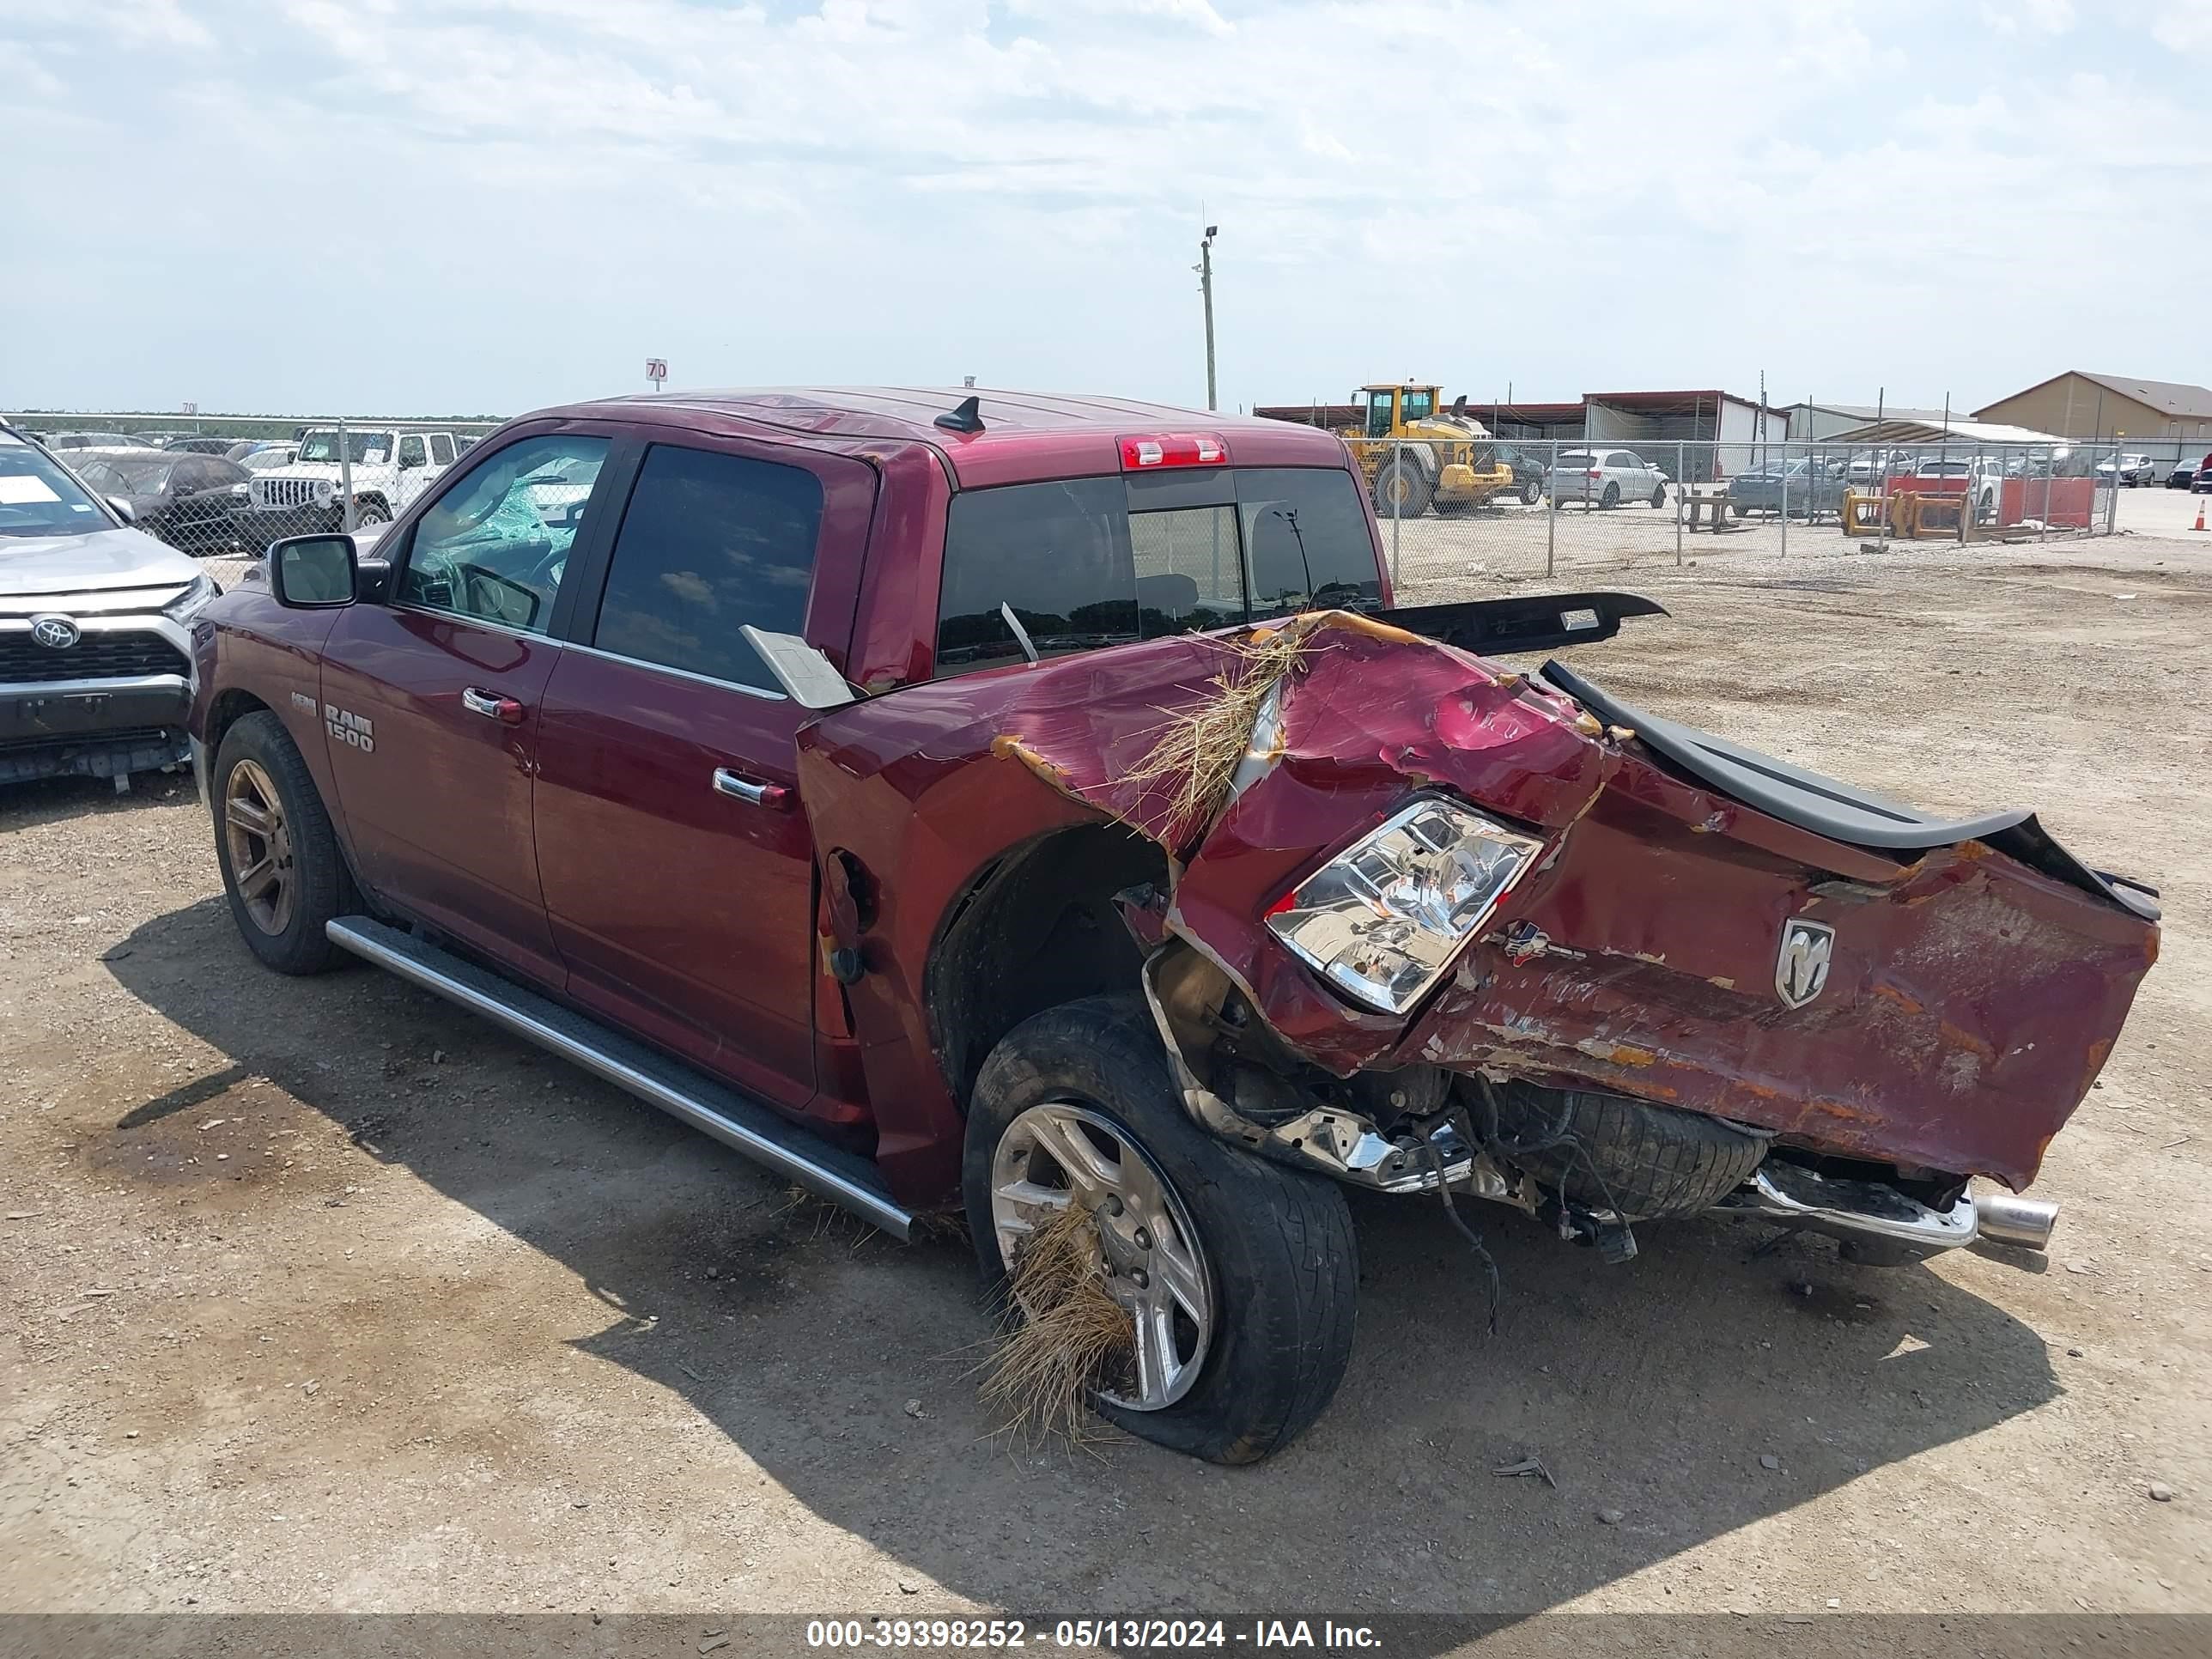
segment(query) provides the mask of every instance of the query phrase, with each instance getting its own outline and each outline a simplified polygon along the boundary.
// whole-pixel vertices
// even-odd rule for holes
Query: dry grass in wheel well
[[[1187,710],[1163,710],[1169,717],[1152,746],[1129,769],[1125,781],[1139,791],[1161,785],[1166,796],[1157,823],[1136,826],[1172,849],[1209,822],[1224,804],[1237,769],[1252,742],[1255,720],[1269,692],[1306,655],[1310,630],[1298,617],[1283,627],[1258,629],[1244,641],[1223,641],[1233,660],[1209,682],[1213,690]]]
[[[983,1367],[982,1400],[1016,1439],[1030,1443],[1058,1437],[1077,1445],[1097,1439],[1103,1431],[1088,1412],[1089,1396],[1100,1388],[1124,1386],[1133,1372],[1135,1333],[1132,1317],[1105,1289],[1097,1225],[1090,1210],[1073,1200],[1031,1232],[1019,1249],[1009,1278],[1004,1328],[994,1351]]]

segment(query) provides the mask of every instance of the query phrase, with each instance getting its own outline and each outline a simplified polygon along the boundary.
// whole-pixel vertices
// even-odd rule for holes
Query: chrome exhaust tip
[[[2021,1197],[2003,1192],[1980,1192],[1972,1195],[1979,1239],[2014,1248],[2039,1251],[2045,1250],[2057,1219],[2058,1206],[2056,1202]]]

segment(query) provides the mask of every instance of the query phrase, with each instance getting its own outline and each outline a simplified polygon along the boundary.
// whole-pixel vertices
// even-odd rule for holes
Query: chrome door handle
[[[755,805],[778,810],[785,808],[789,803],[791,793],[786,787],[752,781],[728,769],[716,769],[712,776],[712,786],[716,793]]]
[[[519,725],[524,718],[525,706],[517,700],[471,687],[463,690],[460,695],[461,703],[469,712],[509,725]]]

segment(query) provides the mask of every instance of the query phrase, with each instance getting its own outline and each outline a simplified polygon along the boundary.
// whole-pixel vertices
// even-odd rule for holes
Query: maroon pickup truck
[[[1127,1313],[1128,1344],[1097,1374],[1092,1403],[1134,1432],[1222,1462],[1263,1457],[1319,1414],[1346,1364],[1358,1276],[1345,1185],[1438,1200],[1479,1251],[1474,1200],[1496,1201],[1620,1261],[1646,1221],[1710,1212],[1833,1234],[1860,1260],[1899,1261],[1979,1241],[2040,1249],[2055,1211],[2017,1194],[2104,1063],[2157,945],[2150,890],[2084,866],[2021,811],[1945,823],[1624,705],[1555,662],[1524,674],[1494,659],[1607,638],[1656,605],[1613,592],[1395,607],[1359,475],[1336,437],[1304,428],[1097,398],[882,389],[621,398],[532,415],[490,436],[365,551],[342,535],[295,538],[198,620],[192,737],[232,910],[254,954],[290,974],[364,957],[622,1085],[899,1237],[922,1212],[964,1209],[987,1279],[1017,1293],[1032,1238],[1080,1237],[1094,1284]]]

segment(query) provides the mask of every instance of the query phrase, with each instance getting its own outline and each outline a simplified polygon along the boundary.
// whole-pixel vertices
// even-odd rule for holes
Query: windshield
[[[58,464],[37,447],[0,431],[0,536],[27,537],[84,533],[110,527],[108,520],[84,489]]]
[[[394,434],[388,431],[354,430],[345,433],[346,457],[352,465],[386,465],[391,462],[394,444]],[[338,434],[333,429],[311,429],[302,436],[296,459],[301,462],[334,463],[339,459]]]
[[[1349,472],[1340,469],[1255,469],[1077,479],[967,491],[954,498],[948,520],[937,662],[939,675],[1022,660],[1022,651],[1000,607],[1010,606],[1042,657],[1212,628],[1317,607],[1362,608],[1380,603],[1379,567],[1358,492]]]
[[[102,456],[81,461],[76,469],[86,483],[100,492],[128,495],[155,495],[166,490],[174,463],[173,459],[159,459],[157,453],[143,459],[132,456]]]

